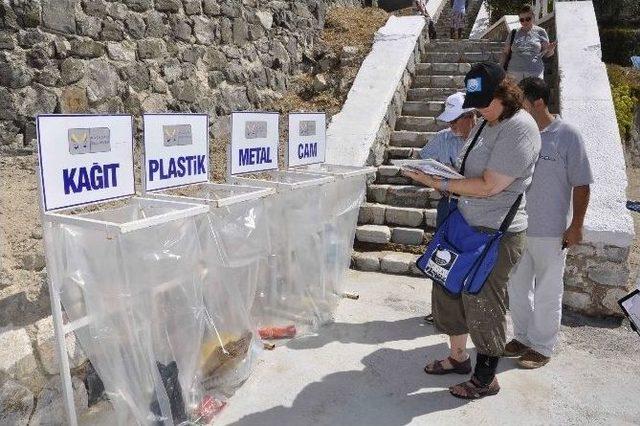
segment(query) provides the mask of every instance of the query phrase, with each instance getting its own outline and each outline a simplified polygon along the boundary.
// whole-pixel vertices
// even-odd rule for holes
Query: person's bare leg
[[[450,30],[450,37],[451,39],[455,39],[455,30],[456,29],[452,28]]]
[[[468,337],[468,334],[462,334],[464,335],[449,336],[450,340],[450,354],[449,356],[458,362],[462,362],[466,361],[470,357],[466,349],[466,345]],[[448,358],[448,357],[441,360],[442,368],[446,370],[454,368]],[[433,361],[427,367],[429,370],[433,369]]]
[[[460,28],[458,30],[458,39],[462,39],[462,34],[463,30],[464,29]]]

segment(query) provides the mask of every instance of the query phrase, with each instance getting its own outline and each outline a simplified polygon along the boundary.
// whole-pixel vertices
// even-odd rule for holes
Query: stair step
[[[356,270],[377,272],[379,271],[392,274],[419,276],[423,275],[415,264],[419,256],[418,254],[407,253],[391,251],[376,251],[362,252],[354,251],[352,258],[352,267]]]
[[[412,87],[414,88],[443,87],[447,88],[451,87],[459,89],[463,89],[465,86],[464,79],[464,75],[443,75],[427,76],[423,76],[418,75],[414,79]]]
[[[402,147],[388,147],[386,150],[387,155],[389,160],[420,159],[419,153],[422,148]]]
[[[416,66],[416,75],[465,75],[471,68],[471,63],[461,63],[453,62],[451,63],[418,63]]]
[[[396,226],[425,229],[426,227],[435,228],[436,217],[437,213],[437,209],[424,209],[408,207],[402,207],[376,203],[364,203],[360,208],[358,222],[361,225],[377,225]]]
[[[391,135],[390,142],[390,146],[399,147],[406,147],[421,148],[427,144],[427,142],[437,135],[437,132],[425,132],[403,131],[393,131]]]
[[[356,227],[356,241],[363,243],[384,244],[393,243],[408,246],[422,246],[426,244],[425,238],[425,231],[423,229],[414,227],[393,227],[382,225],[370,225],[360,225]],[[426,238],[430,238],[431,234],[429,233]]]
[[[472,63],[487,61],[499,62],[500,58],[500,54],[497,52],[483,52],[479,51],[475,52],[447,52],[427,51],[424,55],[422,62],[449,62]]]
[[[443,47],[450,46],[459,46],[465,48],[476,46],[484,46],[498,49],[502,49],[504,45],[503,42],[483,39],[468,39],[458,40],[446,39],[444,40],[440,39],[436,39],[429,42],[429,46]]]
[[[407,116],[434,117],[438,116],[442,112],[444,108],[444,101],[408,101],[403,104],[402,115]]]
[[[461,91],[456,88],[411,88],[408,90],[407,101],[445,101],[447,97],[456,92]]]
[[[430,51],[447,52],[501,52],[503,48],[503,43],[499,42],[483,41],[468,41],[446,40],[436,40],[429,43],[427,47]]]
[[[423,117],[399,116],[396,122],[396,130],[403,130],[423,132],[436,132],[444,129],[448,127],[447,123],[437,122],[434,117]]]
[[[428,208],[436,208],[438,201],[442,196],[434,189],[421,186],[411,185],[375,184],[370,184],[367,188],[367,202],[384,204],[403,207]]]

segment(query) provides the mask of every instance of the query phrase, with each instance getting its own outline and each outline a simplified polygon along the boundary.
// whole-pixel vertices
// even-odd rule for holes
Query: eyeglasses
[[[532,19],[532,17],[520,17],[519,20],[521,23],[526,22],[530,22]]]

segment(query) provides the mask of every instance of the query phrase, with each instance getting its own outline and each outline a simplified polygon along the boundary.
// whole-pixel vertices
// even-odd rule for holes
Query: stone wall
[[[336,5],[361,5],[361,0],[300,0],[296,1],[238,0],[3,0],[0,4],[0,147],[13,149],[33,146],[35,136],[34,115],[40,113],[72,113],[83,112],[140,114],[146,112],[181,111],[206,112],[214,117],[228,114],[233,110],[260,109],[286,89],[292,75],[305,68],[308,58],[313,58],[317,31],[323,27],[327,8]]]

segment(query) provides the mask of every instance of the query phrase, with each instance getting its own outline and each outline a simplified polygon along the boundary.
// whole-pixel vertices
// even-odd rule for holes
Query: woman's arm
[[[448,181],[448,185],[445,184],[443,179],[417,172],[403,170],[404,175],[426,186],[428,186],[440,191],[446,191],[463,196],[485,198],[493,196],[505,190],[509,185],[515,181],[515,178],[501,174],[487,168],[481,177],[460,179],[452,179]]]

